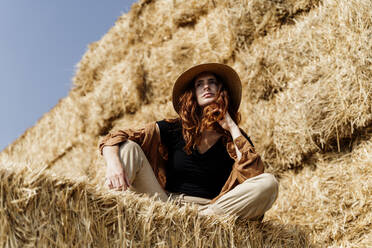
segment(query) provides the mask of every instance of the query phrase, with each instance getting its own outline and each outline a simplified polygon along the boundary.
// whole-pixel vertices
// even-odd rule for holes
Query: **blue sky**
[[[75,72],[75,67],[87,49],[88,44],[98,40],[112,27],[119,16],[129,11],[134,0],[111,0],[107,1],[97,0],[66,0],[62,1],[54,0],[0,0],[0,7],[0,119],[0,151],[22,134],[28,128],[34,125],[38,119],[56,105],[59,100],[67,95],[72,83],[72,78]]]

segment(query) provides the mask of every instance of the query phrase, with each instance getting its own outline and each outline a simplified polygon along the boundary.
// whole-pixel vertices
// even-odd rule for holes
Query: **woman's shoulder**
[[[161,130],[169,130],[167,131],[175,130],[181,128],[182,128],[181,122],[180,118],[175,118],[173,119],[165,119],[156,122]]]
[[[167,146],[172,144],[177,140],[179,140],[179,136],[182,135],[182,126],[179,118],[175,119],[166,119],[159,121],[155,122],[158,124],[160,132],[161,140],[161,142]]]

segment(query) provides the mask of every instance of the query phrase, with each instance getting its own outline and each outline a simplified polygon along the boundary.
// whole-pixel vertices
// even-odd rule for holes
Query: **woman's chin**
[[[199,106],[204,108],[205,107],[209,105],[214,102],[215,102],[215,99],[208,99],[199,104]]]

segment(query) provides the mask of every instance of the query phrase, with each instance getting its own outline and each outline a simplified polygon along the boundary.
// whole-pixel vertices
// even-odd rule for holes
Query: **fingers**
[[[122,174],[113,176],[107,178],[105,184],[109,189],[124,190],[124,191],[128,189],[130,186],[129,180],[128,179],[125,174]]]
[[[123,168],[123,166],[121,162],[114,162],[110,161],[112,162],[108,162],[106,169],[106,180],[105,184],[107,185],[109,189],[122,190],[127,190],[130,186],[130,184],[125,172]]]
[[[108,179],[107,177],[104,185],[108,187],[110,189],[112,189],[113,188],[113,184],[111,182],[109,178]]]
[[[117,187],[118,190],[125,190],[123,191],[127,190],[128,187],[127,186],[124,181],[124,180],[123,176],[118,176],[117,181],[118,185],[117,183],[118,186]]]
[[[128,189],[131,185],[126,175],[124,175],[123,179],[124,177],[124,184]]]
[[[123,179],[122,181],[121,177],[117,177],[116,180],[116,187],[117,189],[121,189],[123,186]]]
[[[115,176],[113,180],[114,188],[117,190],[122,190],[123,186],[123,181],[120,176]]]
[[[107,185],[109,189],[118,189],[120,190],[122,186],[122,182],[121,184],[120,181],[117,176],[111,176],[113,177],[108,177],[106,180],[106,185]]]

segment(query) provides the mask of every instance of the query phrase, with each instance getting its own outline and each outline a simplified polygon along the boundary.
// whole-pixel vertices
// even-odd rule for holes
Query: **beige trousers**
[[[266,173],[248,179],[244,182],[225,194],[212,204],[210,204],[210,199],[190,196],[182,194],[167,194],[159,184],[151,167],[144,153],[139,145],[129,140],[120,146],[119,152],[121,161],[124,167],[125,172],[131,185],[130,189],[136,192],[143,193],[158,197],[161,201],[174,200],[181,204],[190,203],[194,203],[198,205],[201,214],[235,214],[243,218],[254,219],[263,215],[272,205],[276,199],[278,194],[278,183],[276,179],[272,174]]]

